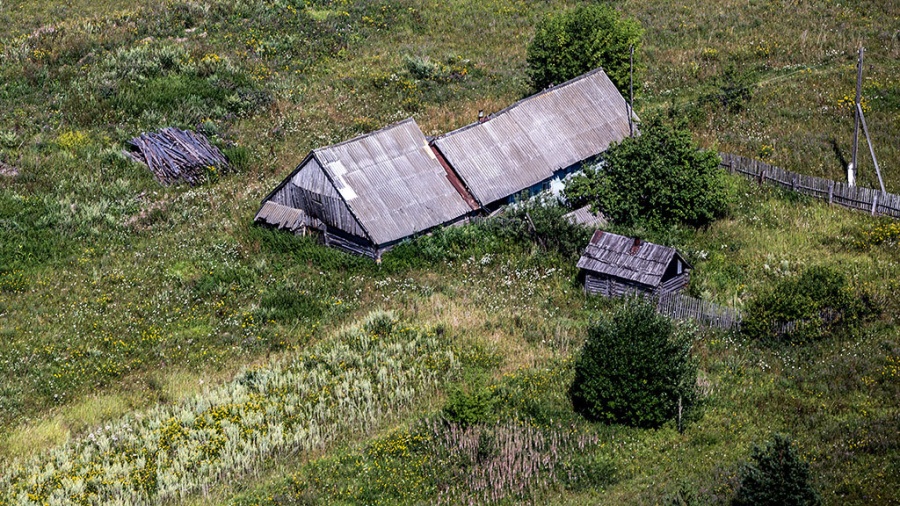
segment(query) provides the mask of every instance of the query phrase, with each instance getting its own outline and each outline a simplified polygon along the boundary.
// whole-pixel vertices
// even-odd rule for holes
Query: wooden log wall
[[[690,282],[689,271],[685,271],[685,272],[661,283],[657,288],[656,292],[660,295],[679,292],[684,289]]]
[[[760,183],[768,183],[803,194],[849,208],[866,212],[872,215],[883,215],[900,219],[900,196],[874,189],[856,186],[851,187],[845,183],[797,173],[764,163],[760,161],[728,153],[720,153],[722,164],[729,172],[743,175]]]

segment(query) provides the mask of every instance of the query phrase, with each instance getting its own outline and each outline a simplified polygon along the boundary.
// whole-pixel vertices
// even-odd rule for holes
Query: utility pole
[[[848,184],[852,187],[856,185],[856,173],[858,168],[857,161],[859,134],[860,124],[861,96],[863,65],[864,49],[860,43],[859,50],[858,62],[857,83],[855,101],[855,123],[852,150],[851,162],[848,168]]]
[[[633,113],[633,100],[634,96],[633,87],[633,67],[634,45],[630,45],[630,72],[629,95],[629,105],[628,116],[630,135],[632,137],[634,136]]]
[[[866,122],[863,109],[860,104],[857,104],[857,112],[861,121],[864,133],[865,134],[871,157],[875,166],[876,172],[878,178],[882,193],[886,193],[885,187],[878,162],[875,153],[873,145]]]

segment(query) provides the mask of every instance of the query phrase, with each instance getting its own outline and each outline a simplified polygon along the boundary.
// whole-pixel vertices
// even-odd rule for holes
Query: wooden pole
[[[633,44],[630,48],[630,71],[629,94],[629,105],[628,116],[630,135],[632,137],[634,136],[633,117],[633,101],[634,97],[633,86],[633,65],[634,47]]]
[[[881,190],[884,194],[886,192],[882,177],[880,172],[880,168],[874,151],[873,144],[871,140],[861,105],[857,103],[857,114],[862,124],[864,133],[866,137],[867,143],[876,169],[876,173],[880,184]]]
[[[848,169],[848,180],[850,187],[855,186],[856,182],[857,162],[858,147],[860,120],[859,112],[860,110],[862,80],[864,52],[864,48],[861,44],[859,48],[858,64],[857,83],[855,101],[856,108],[855,115],[855,121],[852,151],[851,163]]]
[[[677,426],[679,434],[683,433],[682,416],[682,397],[683,396],[679,395],[678,402],[678,413]]]

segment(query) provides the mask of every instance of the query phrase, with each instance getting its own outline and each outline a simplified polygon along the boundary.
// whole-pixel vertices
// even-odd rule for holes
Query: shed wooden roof
[[[596,70],[520,101],[481,123],[475,123],[439,137],[434,142],[480,203],[485,205],[515,194],[553,176],[555,172],[601,153],[612,143],[623,139],[630,134],[626,101],[601,69]]]
[[[631,238],[598,230],[594,234],[584,253],[577,264],[579,268],[624,279],[653,287],[659,284],[668,266],[676,256],[685,264],[685,269],[692,268],[674,248],[641,241]]]

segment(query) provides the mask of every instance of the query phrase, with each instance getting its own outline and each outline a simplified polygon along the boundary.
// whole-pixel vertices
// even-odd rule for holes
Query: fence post
[[[829,190],[828,195],[828,199],[829,205],[833,205],[833,201],[834,181],[829,180],[828,189]]]
[[[791,183],[791,189],[792,191],[796,191],[797,183],[797,175],[793,175]]]
[[[877,204],[878,200],[878,195],[880,195],[876,192],[873,192],[873,201],[871,211],[871,215],[874,216],[876,215]]]

